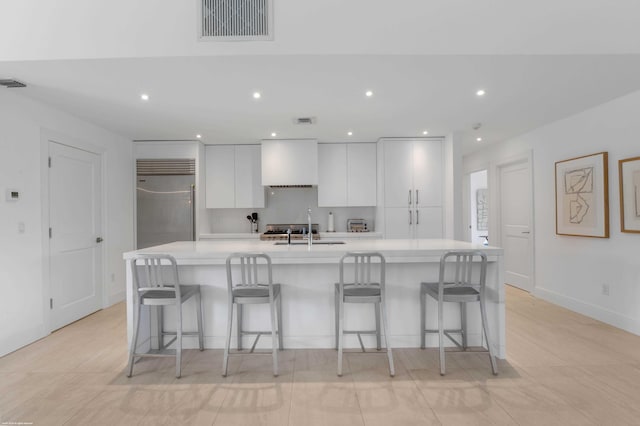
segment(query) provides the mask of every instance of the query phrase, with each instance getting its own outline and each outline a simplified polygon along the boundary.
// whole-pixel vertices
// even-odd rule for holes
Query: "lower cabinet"
[[[441,207],[425,207],[420,209],[396,208],[384,208],[385,238],[400,238],[404,239],[419,238],[443,238],[443,213]]]

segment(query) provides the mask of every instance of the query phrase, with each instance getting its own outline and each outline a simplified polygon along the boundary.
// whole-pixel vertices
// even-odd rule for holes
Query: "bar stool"
[[[277,349],[283,350],[281,302],[280,284],[274,284],[272,280],[272,267],[271,258],[263,253],[233,253],[226,260],[226,264],[228,295],[228,307],[227,332],[223,363],[223,371],[222,376],[227,376],[233,314],[233,307],[236,306],[237,314],[237,349],[242,351],[242,335],[257,335],[249,353],[253,352],[261,335],[270,334],[272,338],[273,374],[278,375]],[[270,304],[270,315],[271,331],[247,331],[243,329],[243,306],[249,304],[266,304]],[[240,272],[240,281],[234,284],[232,270],[234,265],[238,265]],[[259,269],[266,269],[267,281],[259,280]]]
[[[445,357],[444,340],[445,336],[463,351],[467,351],[467,336],[466,303],[479,302],[481,315],[482,327],[487,344],[487,350],[478,352],[488,352],[493,375],[497,375],[497,367],[488,330],[485,301],[487,257],[484,253],[477,251],[452,251],[444,254],[440,259],[439,282],[421,282],[421,348],[425,349],[425,333],[439,333],[439,348],[440,374],[445,376]],[[444,302],[454,302],[460,304],[461,327],[457,329],[445,329],[443,319]],[[426,329],[426,295],[433,297],[438,303],[438,330]],[[446,281],[445,272],[447,264],[455,269],[454,281]],[[473,263],[480,266],[478,281],[472,281]],[[461,334],[461,342],[455,339],[451,334]],[[455,262],[446,260],[455,256]]]
[[[133,334],[129,352],[129,357],[127,377],[131,377],[136,357],[153,357],[176,356],[176,377],[181,378],[182,337],[186,335],[197,335],[199,340],[199,349],[203,351],[203,326],[200,285],[183,285],[179,283],[177,264],[174,257],[164,254],[138,254],[129,260],[134,285],[133,292],[134,309]],[[143,306],[157,306],[158,340],[159,349],[145,353],[136,352],[140,323],[140,317]],[[182,327],[182,304],[192,296],[196,298],[197,332],[183,332]],[[176,332],[169,332],[164,330],[163,321],[163,306],[176,306]],[[176,336],[165,345],[163,338],[167,335]],[[165,349],[175,341],[177,349],[173,350]]]
[[[337,375],[342,377],[343,343],[344,334],[357,334],[363,353],[366,351],[360,334],[376,334],[377,350],[381,350],[381,333],[384,334],[386,351],[388,358],[390,375],[394,377],[395,373],[392,351],[388,341],[388,325],[385,302],[385,259],[382,254],[375,252],[348,252],[340,260],[339,266],[340,282],[335,284],[336,345],[338,352],[338,364]],[[344,303],[373,303],[375,308],[376,330],[372,331],[362,331],[344,330]],[[354,277],[353,281],[345,282],[345,263],[353,264]],[[372,276],[379,276],[379,283],[371,280],[373,265],[378,265]],[[380,316],[382,316],[382,333],[380,327]],[[372,263],[372,259],[378,261]]]

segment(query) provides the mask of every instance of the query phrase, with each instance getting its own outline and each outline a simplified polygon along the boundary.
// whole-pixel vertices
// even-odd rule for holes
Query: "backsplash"
[[[319,224],[320,232],[326,232],[329,212],[333,212],[334,218],[334,231],[339,232],[347,232],[347,219],[356,218],[367,220],[370,231],[375,230],[375,207],[317,207],[317,188],[267,188],[266,199],[266,207],[261,209],[207,209],[207,217],[211,233],[235,233],[250,232],[251,225],[246,216],[257,211],[259,219],[259,233],[264,232],[266,224],[307,223],[307,208],[312,208],[312,222]]]

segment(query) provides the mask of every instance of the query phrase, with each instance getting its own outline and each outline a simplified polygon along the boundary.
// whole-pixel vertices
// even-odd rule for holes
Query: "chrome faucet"
[[[311,247],[313,238],[312,235],[312,228],[311,213],[311,209],[309,206],[308,211],[308,230],[307,228],[308,236],[308,246]]]

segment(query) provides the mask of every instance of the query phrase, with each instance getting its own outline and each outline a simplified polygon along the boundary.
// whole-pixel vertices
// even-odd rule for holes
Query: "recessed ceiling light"
[[[367,97],[371,97],[373,96],[373,92],[370,90],[369,90],[365,92],[365,94]]]
[[[261,93],[259,92],[254,92],[253,94],[253,98],[256,99],[260,99],[261,97]]]
[[[426,131],[425,129],[422,133],[423,135],[427,135],[428,133],[427,129]]]
[[[149,95],[144,93],[140,95],[141,100],[148,101],[149,99]]]
[[[201,134],[197,134],[196,137],[196,138],[200,139],[202,137]]]
[[[481,137],[477,137],[476,140],[477,142],[481,142],[482,140],[482,138]]]
[[[275,137],[278,135],[274,132],[272,132],[271,135],[271,137]]]
[[[476,94],[478,96],[484,96],[486,92],[484,91],[486,90],[481,89],[477,91]]]
[[[352,136],[353,134],[352,130],[351,132],[350,130],[347,134],[349,135],[347,136]]]

